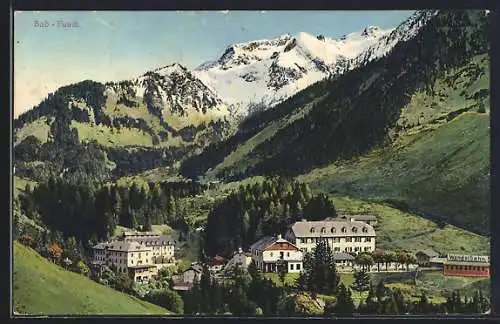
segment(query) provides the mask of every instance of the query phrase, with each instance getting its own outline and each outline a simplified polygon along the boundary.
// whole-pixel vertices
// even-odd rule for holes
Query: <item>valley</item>
[[[104,83],[87,80],[60,88],[14,121],[13,165],[14,309],[17,313],[42,314],[114,314],[269,315],[436,314],[484,313],[489,310],[490,282],[490,99],[489,16],[480,10],[420,10],[394,28],[382,29],[373,25],[339,38],[303,33],[230,44],[219,57],[190,70],[178,63],[161,66],[131,79]],[[487,261],[455,262],[456,255]],[[50,300],[65,300],[58,305]]]

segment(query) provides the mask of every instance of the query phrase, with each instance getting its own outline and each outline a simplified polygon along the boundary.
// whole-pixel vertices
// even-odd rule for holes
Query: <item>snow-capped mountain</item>
[[[118,99],[118,103],[133,104],[133,99],[140,97],[147,105],[151,113],[160,116],[166,113],[170,113],[180,116],[185,116],[194,112],[199,113],[205,113],[209,110],[224,116],[228,114],[228,110],[222,99],[182,65],[177,63],[166,66],[147,72],[135,79],[118,82],[107,83],[107,94],[114,94]]]
[[[268,40],[261,40],[231,45],[218,60],[203,64],[194,71],[195,75],[223,98],[226,102],[234,107],[243,115],[247,114],[253,105],[263,105],[269,107],[276,104],[310,85],[329,76],[345,72],[350,67],[349,62],[374,45],[383,37],[391,33],[393,29],[385,30],[371,26],[360,32],[348,34],[339,39],[332,39],[321,35],[313,36],[303,32],[293,36],[289,35],[284,35],[276,39]]]
[[[423,27],[430,19],[438,13],[438,10],[424,10],[422,11],[417,11],[411,16],[397,27],[390,32],[385,34],[376,42],[369,46],[350,62],[351,68],[365,64],[375,59],[387,55],[394,46],[399,42],[403,42],[408,40],[415,36],[419,29]]]
[[[108,88],[118,96],[122,102],[127,102],[129,97],[142,97],[153,114],[160,115],[168,112],[182,116],[194,112],[198,113],[215,112],[221,116],[229,115],[243,117],[256,110],[268,109],[314,83],[326,78],[338,75],[388,54],[398,42],[407,40],[414,36],[417,32],[438,11],[426,10],[417,12],[396,28],[384,29],[374,26],[368,26],[363,31],[351,33],[335,39],[321,35],[315,36],[302,32],[295,35],[286,34],[274,39],[265,39],[235,44],[228,47],[217,60],[207,62],[192,71],[177,63],[148,72],[134,80],[108,84]]]

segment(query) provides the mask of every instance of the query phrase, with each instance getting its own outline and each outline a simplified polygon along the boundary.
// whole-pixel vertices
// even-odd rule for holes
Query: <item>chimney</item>
[[[277,235],[278,240],[282,239],[282,235],[280,234]]]
[[[301,222],[306,222],[307,221],[304,217],[303,219],[302,217]]]
[[[351,217],[350,220],[352,222],[356,221],[355,220],[355,218]]]
[[[238,253],[242,253],[243,251],[241,247],[238,248]]]

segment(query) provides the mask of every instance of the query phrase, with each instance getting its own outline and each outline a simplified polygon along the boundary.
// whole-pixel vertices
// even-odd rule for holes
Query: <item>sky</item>
[[[336,38],[352,32],[361,31],[367,26],[377,26],[384,29],[395,27],[411,15],[414,11],[225,11],[52,11],[14,12],[14,117],[36,105],[58,87],[88,79],[101,82],[122,80],[134,78],[149,70],[174,63],[179,63],[191,69],[207,61],[217,59],[230,44],[260,39],[272,39],[284,34],[295,34],[302,32]]]

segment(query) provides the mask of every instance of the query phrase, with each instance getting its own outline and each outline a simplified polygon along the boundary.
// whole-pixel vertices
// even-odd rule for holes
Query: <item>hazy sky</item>
[[[321,34],[335,38],[351,32],[358,31],[370,25],[386,28],[395,27],[411,15],[412,11],[138,11],[39,11],[35,12],[14,12],[14,108],[16,116],[37,104],[51,92],[63,85],[88,79],[102,82],[132,78],[148,70],[177,62],[189,68],[194,68],[206,61],[218,58],[229,44],[259,39],[274,38],[287,33],[292,35],[302,31],[315,35]],[[58,21],[76,22],[79,27],[58,27]],[[37,21],[41,23],[48,22],[49,27],[34,27]]]

